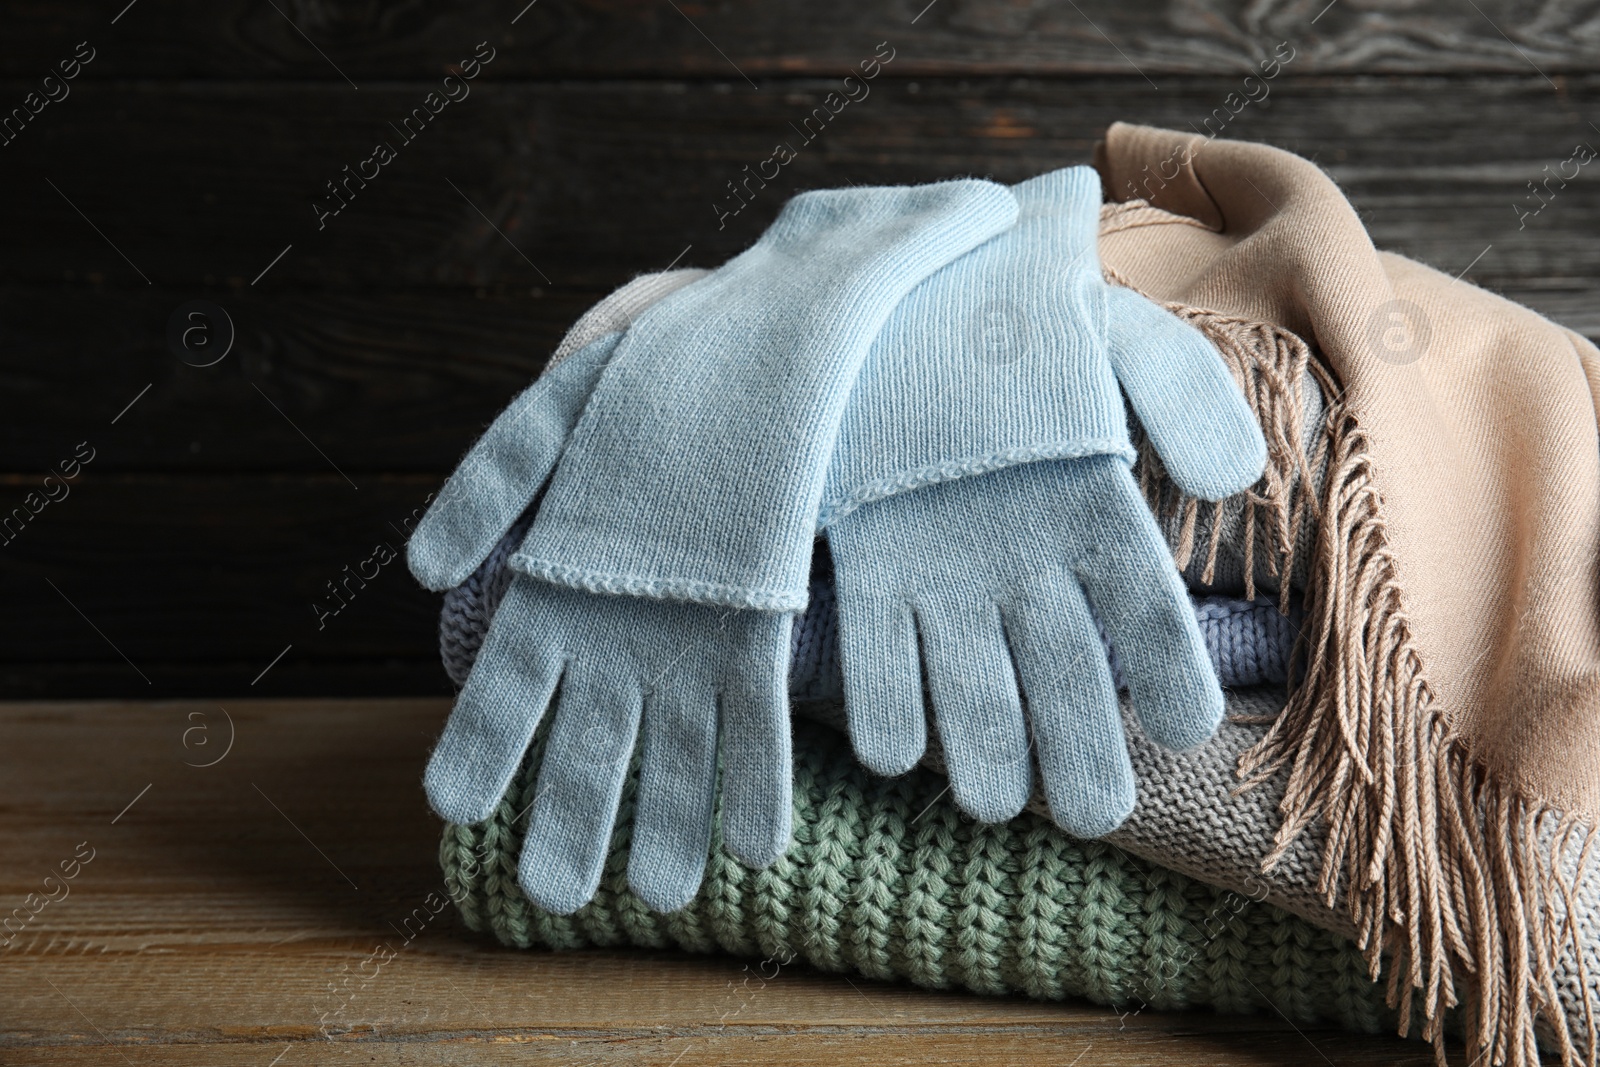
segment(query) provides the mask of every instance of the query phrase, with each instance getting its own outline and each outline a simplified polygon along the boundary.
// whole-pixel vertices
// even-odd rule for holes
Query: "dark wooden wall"
[[[547,0],[445,5],[367,0],[136,1],[6,4],[0,64],[0,110],[15,107],[86,40],[95,57],[0,152],[0,518],[86,443],[95,458],[0,550],[0,696],[382,694],[446,691],[435,657],[435,597],[418,591],[395,560],[320,630],[312,604],[411,515],[489,419],[536,374],[568,322],[612,286],[667,264],[713,266],[751,241],[790,193],[818,186],[924,180],[966,173],[1011,180],[1087,158],[1102,128],[1115,119],[1197,128],[1282,41],[1295,51],[1264,99],[1230,119],[1225,135],[1277,144],[1320,161],[1347,191],[1379,243],[1528,303],[1594,338],[1600,335],[1600,163],[1584,169],[1535,216],[1526,183],[1600,137],[1600,15],[1592,3],[1485,0],[1139,0],[783,0]],[[718,229],[726,182],[757,163],[884,41],[895,58],[752,205]],[[320,231],[313,208],[328,181],[366,157],[482,41],[496,51],[463,100],[449,105]],[[167,345],[173,311],[195,299],[223,307],[236,330],[232,351],[214,367],[189,367]]]

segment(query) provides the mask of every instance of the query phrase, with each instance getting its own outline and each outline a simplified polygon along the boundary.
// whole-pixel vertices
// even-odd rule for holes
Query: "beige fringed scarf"
[[[1111,201],[1129,202],[1101,235],[1101,257],[1111,276],[1155,298],[1211,314],[1212,337],[1231,336],[1217,321],[1277,325],[1309,343],[1336,379],[1329,421],[1302,661],[1288,707],[1237,768],[1247,784],[1286,773],[1281,830],[1266,867],[1314,820],[1326,829],[1321,887],[1330,906],[1342,896],[1371,960],[1390,954],[1400,983],[1390,994],[1404,1009],[1419,994],[1437,1048],[1444,1009],[1462,1001],[1473,1054],[1495,1063],[1535,1064],[1535,1025],[1547,1026],[1566,1060],[1596,1062],[1595,1007],[1585,992],[1581,1022],[1562,1016],[1552,963],[1579,938],[1570,884],[1600,826],[1600,445],[1600,354],[1588,341],[1515,304],[1397,255],[1378,252],[1335,184],[1310,162],[1269,147],[1119,124],[1109,128],[1096,160]],[[1274,542],[1292,552],[1294,511],[1278,506]],[[1308,459],[1286,453],[1283,433],[1274,466],[1280,473]]]

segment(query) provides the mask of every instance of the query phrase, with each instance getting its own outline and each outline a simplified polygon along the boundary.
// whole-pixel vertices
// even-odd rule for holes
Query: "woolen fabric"
[[[1258,480],[1267,455],[1261,430],[1221,358],[1201,332],[1131,291],[1106,286],[1095,249],[1100,203],[1099,177],[1089,166],[1056,170],[1011,187],[1020,211],[1016,224],[933,274],[903,298],[878,334],[847,404],[825,491],[821,520],[832,545],[850,732],[859,758],[878,774],[903,774],[926,749],[926,688],[959,808],[987,822],[1012,818],[1031,795],[1034,752],[1054,818],[1079,837],[1112,831],[1132,808],[1134,787],[1116,697],[1095,621],[1109,630],[1148,734],[1163,744],[1184,749],[1208,737],[1222,714],[1223,697],[1170,554],[1129,472],[1134,458],[1124,389],[1174,480],[1190,492],[1218,500]]]
[[[1458,998],[1467,1006],[1471,1050],[1492,1062],[1533,1063],[1537,1028],[1549,1026],[1565,1060],[1597,1061],[1594,1006],[1567,1013],[1562,959],[1598,936],[1592,917],[1571,903],[1591,876],[1580,870],[1600,815],[1600,453],[1600,351],[1574,332],[1454,276],[1471,264],[1429,266],[1375,249],[1357,214],[1330,178],[1309,161],[1270,147],[1116,123],[1096,153],[1108,196],[1128,206],[1100,241],[1107,272],[1154,299],[1277,325],[1305,339],[1337,380],[1319,537],[1309,580],[1306,669],[1284,713],[1240,762],[1246,782],[1285,781],[1272,863],[1314,826],[1326,830],[1320,882],[1328,906],[1346,910],[1371,958],[1390,951],[1401,961],[1396,997],[1421,997],[1433,1021]]]
[[[1279,687],[1287,682],[1298,629],[1298,610],[1286,615],[1271,603],[1221,595],[1194,595],[1190,603],[1218,680],[1227,688]],[[446,674],[457,688],[465,685],[491,623],[515,574],[507,565],[532,518],[530,513],[508,531],[476,572],[444,595],[439,624],[439,646]],[[814,560],[807,609],[794,619],[788,682],[791,700],[842,706],[845,694],[839,644],[836,597],[831,566],[824,548]],[[1120,662],[1102,626],[1100,640],[1118,689],[1127,689]]]
[[[820,190],[795,196],[753,247],[639,314],[617,348],[567,446],[534,523],[512,566],[534,577],[599,593],[678,599],[758,610],[802,610],[824,483],[847,400],[874,338],[901,299],[923,279],[1014,223],[1018,207],[1009,189],[987,181],[961,180],[914,187]]]
[[[803,606],[816,514],[843,404],[873,336],[903,295],[928,275],[1016,220],[1015,197],[992,182],[965,180],[922,186],[818,191],[793,198],[753,248],[689,285],[632,288],[617,296],[632,324],[625,334],[608,333],[555,366],[512,404],[468,454],[413,536],[409,559],[425,585],[462,576],[550,480],[511,567],[518,571],[426,770],[425,787],[435,810],[454,823],[476,821],[497,802],[548,708],[554,716],[538,797],[529,814],[522,887],[544,907],[570,912],[595,892],[624,776],[637,740],[644,763],[633,877],[640,895],[665,911],[683,905],[698,886],[708,849],[717,776],[725,778],[723,834],[730,849],[758,868],[781,856],[790,831],[787,666],[793,612]]]
[[[896,780],[872,776],[853,759],[843,735],[802,720],[795,735],[795,836],[786,856],[767,870],[753,873],[720,848],[713,853],[704,884],[687,909],[658,915],[630,891],[626,874],[634,814],[633,778],[624,792],[605,874],[595,899],[568,917],[531,905],[517,883],[523,829],[516,814],[534,792],[537,751],[506,801],[482,824],[445,827],[439,853],[446,889],[467,926],[512,947],[566,950],[630,947],[728,954],[750,960],[742,985],[728,991],[727,1008],[736,1011],[770,981],[785,981],[792,965],[933,989],[1031,997],[1046,1001],[1080,998],[1113,1009],[1108,1025],[1135,1025],[1144,1011],[1197,1009],[1285,1018],[1298,1027],[1332,1024],[1373,1034],[1393,1025],[1381,982],[1370,978],[1356,946],[1246,892],[1220,889],[1138,858],[1109,842],[1078,842],[1031,812],[1000,826],[975,823],[955,809],[938,774],[920,768]]]

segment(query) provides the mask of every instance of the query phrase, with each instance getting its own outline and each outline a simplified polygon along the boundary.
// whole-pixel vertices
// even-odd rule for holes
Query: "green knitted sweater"
[[[702,888],[690,907],[666,917],[651,912],[625,886],[636,777],[626,787],[600,892],[592,902],[568,918],[533,907],[517,886],[517,862],[544,738],[537,737],[517,781],[494,816],[477,826],[446,826],[440,852],[447,886],[467,925],[512,946],[564,949],[627,945],[724,953],[785,963],[801,960],[819,969],[991,994],[1021,993],[1040,999],[1082,998],[1126,1011],[1209,1007],[1222,1012],[1280,1011],[1297,1025],[1327,1022],[1374,1033],[1395,1021],[1355,946],[1282,911],[1129,856],[1112,844],[1072,840],[1044,819],[1028,813],[1004,825],[979,825],[955,810],[942,777],[920,768],[898,779],[880,779],[859,768],[841,735],[823,725],[795,720],[794,839],[788,854],[767,871],[750,871],[719,846],[713,851]]]

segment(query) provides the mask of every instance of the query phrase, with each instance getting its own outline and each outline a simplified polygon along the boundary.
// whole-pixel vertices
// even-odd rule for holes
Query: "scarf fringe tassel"
[[[1278,578],[1280,608],[1287,609],[1297,543],[1315,537],[1288,702],[1258,743],[1239,757],[1241,792],[1286,771],[1280,828],[1261,868],[1269,873],[1300,834],[1320,820],[1325,830],[1318,889],[1330,909],[1343,897],[1374,980],[1386,955],[1391,963],[1387,995],[1405,1037],[1419,1008],[1422,1034],[1445,1064],[1445,1014],[1458,1005],[1473,1064],[1538,1067],[1538,1032],[1567,1065],[1597,1063],[1596,1007],[1585,956],[1576,887],[1598,837],[1596,829],[1513,790],[1473,762],[1436,707],[1412,640],[1365,434],[1354,415],[1341,407],[1339,387],[1302,340],[1281,327],[1169,304],[1217,345],[1263,425],[1268,440],[1269,469],[1253,489],[1215,505],[1181,497],[1147,444],[1141,442],[1140,483],[1157,514],[1183,514],[1174,557],[1186,569],[1196,549],[1195,529],[1208,508],[1210,536],[1202,581],[1211,581],[1226,508],[1241,511],[1247,595],[1255,599],[1256,551],[1269,552],[1265,570]],[[1313,456],[1304,450],[1302,383],[1309,367],[1330,403]],[[1558,990],[1558,966],[1565,960],[1578,988],[1567,991],[1577,1010],[1569,1014]],[[1326,461],[1327,471],[1319,497],[1311,474]]]

